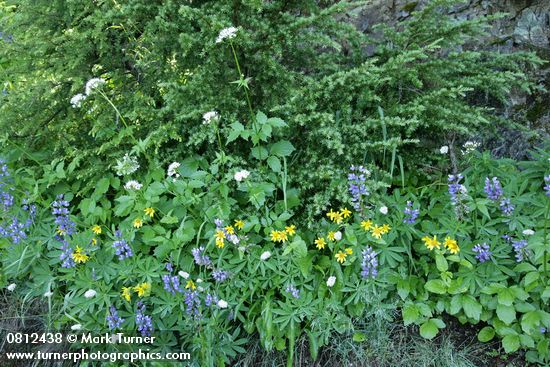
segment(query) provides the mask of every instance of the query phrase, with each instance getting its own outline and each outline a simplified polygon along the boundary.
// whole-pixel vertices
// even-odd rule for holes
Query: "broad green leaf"
[[[493,339],[495,335],[495,331],[493,327],[489,326],[487,326],[480,330],[480,331],[477,336],[479,341],[483,342],[487,342]]]

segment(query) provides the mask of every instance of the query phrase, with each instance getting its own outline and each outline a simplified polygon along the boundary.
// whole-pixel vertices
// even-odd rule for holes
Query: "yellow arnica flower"
[[[83,253],[82,254],[82,250],[78,245],[72,255],[73,260],[77,263],[84,263],[89,260],[89,256]]]
[[[336,232],[332,231],[329,231],[327,235],[327,238],[331,241],[335,241],[335,237],[334,237]]]
[[[285,228],[285,232],[290,236],[294,235],[296,233],[296,229],[295,225],[290,225],[292,226],[286,226]]]
[[[144,283],[138,284],[138,285],[134,287],[134,290],[140,298],[141,296],[147,295],[151,288],[151,286],[149,283],[145,282]]]
[[[334,212],[331,208],[326,214],[329,219],[333,221],[335,216],[338,213]]]
[[[353,250],[350,248],[346,248],[345,251],[347,255],[351,255],[353,254]]]
[[[425,245],[430,251],[437,247],[439,250],[440,246],[440,242],[438,241],[437,240],[437,236],[433,235],[435,236],[432,238],[428,236],[423,237],[422,240],[424,241]]]
[[[340,213],[343,217],[344,218],[349,218],[351,216],[352,212],[346,208],[342,208],[344,209],[341,209]]]
[[[102,230],[100,226],[98,225],[94,225],[92,228],[93,233],[97,235],[101,234],[102,232]]]
[[[384,234],[384,232],[383,227],[381,227],[377,225],[376,225],[372,228],[371,233],[371,235],[377,239],[381,239],[382,234]]]
[[[91,243],[91,244],[95,246],[95,244],[96,246],[98,242],[96,238],[92,238]]]
[[[154,208],[150,207],[146,208],[144,210],[145,215],[147,215],[151,218],[153,218],[153,217],[155,213],[155,212]]]
[[[137,218],[135,219],[134,219],[133,223],[133,227],[136,228],[141,228],[143,225],[143,220],[141,218]]]
[[[125,299],[126,301],[130,301],[131,299],[131,289],[128,287],[123,287],[122,290],[121,297]]]
[[[446,237],[445,239],[444,246],[453,254],[457,254],[460,250],[456,240],[449,238],[451,237]]]
[[[338,262],[343,263],[345,262],[347,255],[345,252],[339,251],[339,252],[335,254],[335,258],[336,258]]]
[[[343,219],[343,217],[341,213],[340,212],[336,212],[338,213],[335,213],[332,220],[337,224],[338,224],[342,223]]]
[[[361,226],[365,231],[369,231],[372,227],[373,226],[373,222],[370,220],[366,220],[368,221],[363,221],[361,222]]]
[[[216,232],[215,236],[217,240],[220,239],[222,240],[225,239],[225,235],[224,231],[220,230],[216,230]]]
[[[383,226],[382,224],[382,233],[385,234],[389,232],[391,228],[388,224],[384,224]]]
[[[195,284],[192,280],[188,280],[185,287],[187,289],[195,290],[196,289],[196,285]]]
[[[217,247],[219,248],[223,248],[225,245],[224,239],[222,238],[216,238],[216,241],[215,242]]]
[[[319,238],[315,240],[315,244],[317,248],[317,249],[321,250],[325,248],[326,244],[326,242],[324,238]]]
[[[244,221],[240,220],[235,220],[235,223],[234,224],[237,229],[242,230],[242,229],[244,226]]]
[[[287,241],[288,237],[286,232],[284,231],[280,231],[272,230],[271,235],[271,240],[274,242],[283,242]]]
[[[63,236],[65,235],[66,231],[64,229],[58,228],[56,232],[57,232],[58,235]]]
[[[225,229],[228,234],[234,234],[235,232],[233,226],[226,226]]]

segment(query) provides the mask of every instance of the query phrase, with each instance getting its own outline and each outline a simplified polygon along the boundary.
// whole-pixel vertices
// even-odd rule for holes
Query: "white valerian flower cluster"
[[[93,78],[88,80],[85,86],[85,94],[80,93],[75,95],[71,98],[70,102],[73,108],[77,108],[81,107],[83,101],[96,89],[100,87],[106,83],[104,79],[100,78]]]
[[[81,324],[76,324],[71,326],[71,330],[75,331],[80,330],[81,330],[82,326]]]
[[[144,186],[137,181],[135,180],[129,180],[124,186],[125,189],[130,191],[133,190],[139,190]]]
[[[271,253],[268,251],[266,251],[262,253],[260,257],[261,260],[264,261],[270,258],[271,257]]]
[[[447,154],[449,150],[449,147],[445,145],[443,146],[439,149],[441,155],[442,154]]]
[[[531,236],[535,234],[535,232],[531,229],[526,229],[522,231],[523,234],[527,236]]]
[[[463,155],[466,155],[473,152],[474,151],[480,146],[480,142],[468,141],[463,144],[463,148],[461,151]]]
[[[327,280],[326,284],[327,284],[328,287],[333,287],[335,283],[336,279],[336,277],[334,276],[330,276]]]
[[[13,292],[15,290],[16,286],[16,285],[17,284],[13,283],[9,285],[8,284],[7,289],[8,291]]]
[[[216,40],[216,43],[220,43],[225,39],[231,39],[235,37],[238,30],[237,28],[233,27],[227,27],[229,28],[225,28],[220,31]]]
[[[172,162],[168,167],[167,172],[167,176],[173,178],[173,182],[174,181],[181,176],[180,175],[177,171],[177,169],[182,165],[178,162]]]
[[[250,172],[246,170],[242,170],[235,173],[234,178],[237,182],[240,182],[245,179],[250,175]]]
[[[210,111],[203,114],[203,124],[206,125],[210,124],[210,122],[219,120],[220,116],[218,112],[214,111]]]
[[[388,213],[388,208],[385,206],[383,206],[379,209],[380,213],[381,213],[385,215]]]
[[[336,241],[340,241],[342,238],[342,233],[340,231],[336,231],[333,236]]]
[[[101,78],[92,78],[86,83],[85,88],[85,92],[88,96],[96,89],[104,85],[105,84],[105,80]]]
[[[117,160],[117,164],[114,169],[115,169],[116,173],[118,176],[129,175],[133,173],[139,169],[139,163],[137,162],[137,158],[131,156],[130,157],[128,153],[126,153],[122,160]]]
[[[84,294],[84,297],[90,299],[88,298],[92,298],[96,296],[97,292],[95,290],[91,289],[87,290]]]
[[[227,308],[228,307],[228,303],[225,300],[221,299],[217,302],[218,307],[222,308],[223,309]]]
[[[86,95],[80,93],[78,94],[77,94],[71,98],[70,102],[73,108],[80,108],[82,104],[82,102],[86,99]]]

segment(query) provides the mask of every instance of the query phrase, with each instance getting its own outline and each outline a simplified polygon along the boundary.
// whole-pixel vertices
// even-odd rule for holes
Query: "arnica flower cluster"
[[[478,261],[482,263],[488,261],[493,253],[490,250],[490,246],[485,243],[481,244],[478,244],[473,247],[473,252],[477,254],[475,256]]]
[[[362,252],[361,272],[361,276],[366,279],[370,277],[373,278],[377,276],[378,272],[378,262],[376,252],[368,245]]]
[[[419,209],[413,209],[413,204],[411,201],[407,201],[406,207],[405,207],[404,211],[405,217],[403,220],[404,223],[411,224],[415,224],[420,212]]]
[[[214,221],[216,226],[215,237],[215,243],[218,248],[223,248],[225,245],[225,241],[226,239],[235,245],[237,245],[240,243],[240,239],[235,232],[235,228],[241,230],[244,226],[244,221],[240,220],[236,220],[234,226],[229,225],[224,227],[223,220],[218,218]]]
[[[489,199],[495,201],[499,201],[499,206],[504,215],[509,216],[513,213],[514,207],[508,198],[504,197],[504,193],[501,185],[497,177],[490,179],[486,176],[484,190]]]
[[[362,166],[353,166],[353,164],[350,168],[351,173],[348,174],[348,189],[352,198],[351,200],[353,206],[356,211],[360,212],[363,205],[363,201],[364,197],[369,195],[366,184],[366,179],[370,176],[370,172]]]
[[[140,300],[137,304],[137,309],[135,318],[135,322],[138,330],[143,337],[150,336],[153,330],[152,320],[151,316],[146,315],[144,314],[145,310],[145,305]]]
[[[458,174],[456,175],[449,175],[448,180],[448,191],[451,197],[451,202],[454,208],[457,218],[461,219],[469,210],[465,202],[468,198],[467,192],[467,188],[459,182],[463,179],[463,174]]]
[[[115,254],[117,255],[119,260],[123,260],[125,259],[133,256],[133,254],[132,250],[126,241],[122,236],[122,232],[120,230],[116,230],[115,233],[116,240],[113,242],[112,246],[115,250]]]
[[[118,312],[114,306],[112,306],[111,305],[109,314],[107,317],[108,326],[110,330],[114,330],[120,328],[120,327],[124,321],[124,319],[120,317],[119,318]]]
[[[285,230],[272,230],[270,235],[271,239],[271,241],[276,242],[284,243],[285,242],[296,233],[296,229],[295,225],[285,226]]]

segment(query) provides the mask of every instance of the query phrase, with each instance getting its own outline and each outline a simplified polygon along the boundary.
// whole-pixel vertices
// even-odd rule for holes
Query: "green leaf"
[[[498,293],[498,302],[503,305],[510,306],[512,305],[514,300],[515,300],[515,295],[510,289],[506,288],[501,290]]]
[[[436,265],[437,269],[441,272],[446,272],[448,269],[448,265],[447,261],[444,256],[438,253],[436,255],[435,261],[436,259]]]
[[[493,339],[495,335],[495,331],[493,327],[489,326],[487,326],[480,330],[480,331],[477,336],[479,341],[483,342],[487,342]]]
[[[284,140],[278,142],[271,145],[271,154],[274,155],[278,156],[283,157],[289,156],[295,149],[291,143],[288,141]]]
[[[445,294],[446,292],[446,287],[442,280],[436,279],[432,279],[427,282],[424,287],[430,292],[438,294]]]
[[[496,311],[498,318],[507,324],[511,324],[516,318],[516,314],[515,309],[513,306],[509,306],[501,304],[498,304],[497,307]]]
[[[520,340],[519,336],[514,334],[512,334],[505,336],[502,340],[502,344],[506,353],[512,353],[518,350],[520,346]]]
[[[283,120],[279,118],[275,117],[271,117],[273,118],[269,118],[267,122],[273,127],[283,127],[287,126],[287,123]]]
[[[473,296],[469,295],[462,295],[462,304],[464,312],[465,313],[467,317],[475,319],[477,321],[481,320],[480,319],[482,308],[481,304],[479,304]]]
[[[231,124],[230,125],[231,129],[226,139],[226,145],[233,141],[237,139],[245,129],[243,125],[239,122],[235,122]]]
[[[103,177],[105,178],[100,179],[97,184],[96,187],[94,194],[101,195],[105,194],[107,191],[109,187],[110,183],[110,180],[111,179]]]
[[[277,173],[281,172],[281,164],[279,159],[275,156],[270,156],[267,160],[268,167],[269,166],[272,170],[272,171]]]
[[[258,111],[256,115],[256,121],[261,125],[265,124],[266,123],[268,119],[266,115],[263,112],[259,111]]]
[[[419,311],[418,307],[414,304],[412,303],[407,303],[402,309],[402,315],[405,327],[416,322],[419,316]]]
[[[430,319],[424,323],[420,326],[420,334],[423,338],[431,340],[432,339],[438,334],[439,330],[439,329],[434,319]]]
[[[354,342],[358,342],[359,343],[363,342],[367,339],[365,334],[364,333],[356,332],[358,333],[354,333],[352,338]]]

